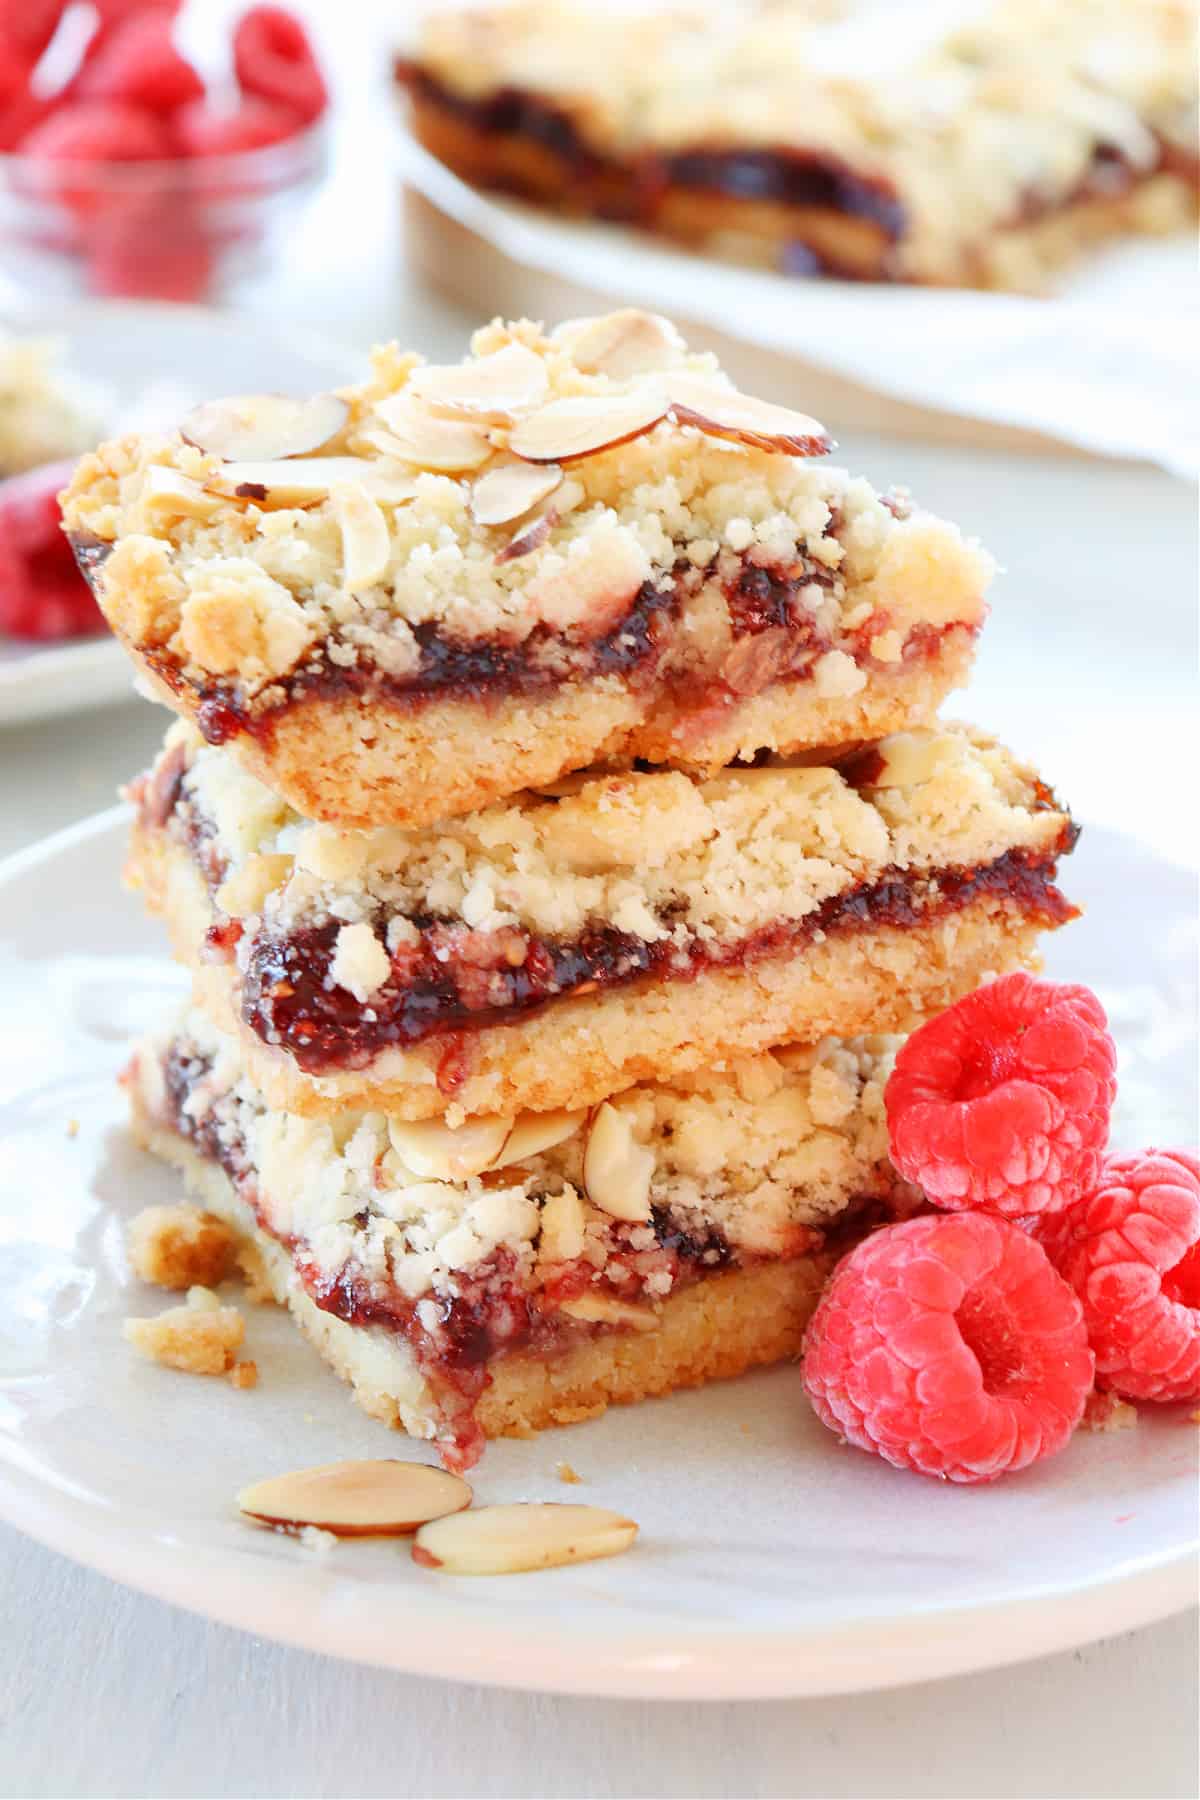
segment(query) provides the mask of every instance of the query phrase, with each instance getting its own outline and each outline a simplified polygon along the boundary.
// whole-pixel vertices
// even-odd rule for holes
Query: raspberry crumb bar
[[[728,769],[706,779],[676,771],[595,772],[428,829],[344,831],[303,819],[227,754],[176,724],[157,766],[131,790],[138,809],[128,874],[168,922],[177,956],[195,971],[197,993],[214,1017],[239,1033],[248,1073],[272,1104],[303,1115],[373,1106],[410,1119],[587,1106],[638,1080],[693,1070],[782,1041],[905,1028],[994,972],[1029,960],[1039,933],[1074,915],[1053,883],[1057,858],[1073,847],[1075,828],[1042,783],[998,745],[961,727],[896,734],[831,764],[788,764]]]
[[[470,182],[574,212],[625,221],[716,253],[802,275],[997,288],[1034,289],[1097,240],[1130,231],[1162,232],[1189,226],[1195,214],[1197,61],[1195,0],[1003,0],[923,44],[919,8],[849,6],[824,24],[805,0],[728,14],[660,8],[644,14],[523,0],[512,6],[434,12],[425,20],[418,48],[396,62],[419,141]]]
[[[139,1049],[126,1078],[137,1135],[147,1147],[182,1169],[196,1198],[257,1248],[271,1289],[372,1415],[436,1443],[447,1466],[462,1470],[478,1459],[486,1436],[521,1434],[793,1355],[837,1248],[879,1221],[912,1212],[920,1198],[889,1166],[882,1091],[898,1040],[872,1038],[785,1049],[736,1062],[726,1073],[633,1089],[597,1109],[476,1121],[460,1130],[405,1123],[372,1110],[315,1122],[272,1111],[241,1068],[237,1046],[194,1011]]]
[[[416,825],[466,812],[598,761],[636,758],[700,773],[767,751],[787,754],[879,736],[927,720],[967,675],[993,565],[959,530],[821,461],[831,441],[815,419],[739,394],[708,355],[692,354],[665,319],[625,310],[544,332],[529,323],[484,328],[465,363],[437,368],[385,348],[362,387],[297,403],[265,395],[197,408],[175,438],[117,440],[84,460],[65,498],[65,521],[105,614],[154,691],[308,817],[347,826]]]

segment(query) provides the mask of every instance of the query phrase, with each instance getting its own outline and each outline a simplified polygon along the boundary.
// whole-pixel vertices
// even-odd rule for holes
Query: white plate
[[[358,358],[338,345],[286,331],[266,330],[261,323],[196,307],[145,302],[112,301],[52,308],[3,306],[2,325],[26,334],[51,337],[61,342],[65,368],[101,385],[110,394],[115,417],[121,424],[156,428],[171,423],[195,399],[219,393],[271,390],[305,392],[354,379]],[[0,636],[0,725],[65,713],[117,700],[132,693],[132,676],[127,657],[107,638],[44,646]]]
[[[250,1309],[248,1344],[262,1381],[248,1393],[137,1361],[120,1339],[121,1317],[162,1304],[127,1275],[122,1223],[144,1203],[174,1194],[174,1179],[130,1147],[113,1081],[133,1034],[154,1020],[180,978],[157,952],[137,905],[117,887],[124,825],[119,811],[88,822],[9,862],[0,876],[0,1318],[0,1513],[41,1541],[120,1580],[257,1633],[325,1652],[409,1671],[516,1686],[639,1696],[770,1696],[866,1689],[1013,1661],[1142,1623],[1188,1605],[1195,1595],[1197,1432],[1178,1411],[1110,1436],[1080,1434],[1059,1459],[986,1489],[941,1487],[840,1446],[814,1422],[791,1368],[633,1409],[579,1427],[490,1447],[475,1480],[480,1499],[589,1499],[626,1509],[643,1527],[635,1552],[610,1562],[516,1578],[441,1580],[413,1565],[403,1543],[343,1544],[325,1557],[237,1522],[231,1496],[249,1478],[342,1456],[428,1454],[358,1414],[345,1391],[274,1309]],[[1052,947],[1051,970],[1094,982],[1110,1006],[1124,1058],[1120,1142],[1192,1138],[1194,880],[1123,838],[1098,830],[1076,855],[1068,886],[1092,911]],[[565,1490],[554,1477],[556,1459],[567,1456],[585,1483]]]

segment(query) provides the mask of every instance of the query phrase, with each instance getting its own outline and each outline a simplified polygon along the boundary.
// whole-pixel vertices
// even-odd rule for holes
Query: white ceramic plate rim
[[[1052,1582],[1034,1582],[1009,1598],[984,1598],[966,1608],[934,1603],[897,1620],[894,1614],[861,1617],[848,1624],[818,1617],[785,1630],[627,1630],[572,1626],[569,1607],[559,1623],[517,1633],[473,1615],[465,1631],[460,1588],[404,1592],[403,1629],[389,1610],[361,1604],[362,1590],[349,1569],[312,1558],[299,1567],[258,1558],[252,1580],[239,1556],[235,1570],[227,1553],[190,1547],[185,1553],[164,1534],[137,1534],[119,1515],[107,1516],[64,1492],[48,1499],[46,1482],[11,1465],[0,1467],[0,1516],[38,1541],[114,1579],[208,1617],[303,1648],[410,1673],[529,1689],[648,1698],[763,1698],[870,1690],[1020,1661],[1167,1617],[1191,1604],[1200,1574],[1195,1546],[1135,1556],[1064,1588]],[[0,862],[0,889],[124,823],[129,809],[117,806],[68,828]]]

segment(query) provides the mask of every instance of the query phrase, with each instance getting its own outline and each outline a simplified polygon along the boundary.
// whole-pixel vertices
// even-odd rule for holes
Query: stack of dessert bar
[[[745,396],[659,317],[628,311],[558,327],[488,325],[462,364],[438,368],[385,348],[360,388],[299,403],[261,395],[199,407],[174,437],[117,440],[84,461],[65,499],[67,525],[107,615],[152,691],[178,712],[156,765],[136,783],[130,874],[195,979],[191,1007],[137,1052],[128,1082],[138,1135],[182,1171],[202,1203],[256,1243],[271,1288],[371,1412],[437,1444],[448,1465],[469,1466],[490,1434],[522,1433],[791,1355],[840,1245],[920,1199],[889,1168],[882,1091],[898,1033],[994,973],[1033,959],[1039,934],[1072,914],[1053,882],[1074,827],[1036,775],[975,730],[935,722],[943,696],[966,679],[992,565],[956,528],[827,464],[824,428],[804,415]]]

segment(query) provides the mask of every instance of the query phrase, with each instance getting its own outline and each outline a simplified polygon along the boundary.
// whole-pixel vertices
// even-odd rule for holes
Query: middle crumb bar
[[[1074,826],[1039,779],[994,742],[960,727],[896,734],[833,765],[730,768],[708,779],[666,771],[597,772],[425,830],[346,831],[304,820],[228,755],[177,724],[156,767],[133,788],[138,810],[128,875],[168,921],[176,954],[195,971],[197,997],[217,1023],[239,1033],[246,1070],[272,1106],[305,1116],[371,1106],[408,1120],[588,1106],[637,1081],[674,1076],[785,1041],[906,1028],[996,972],[1028,961],[1040,932],[1074,915],[1054,884],[1056,859],[1074,845]]]

